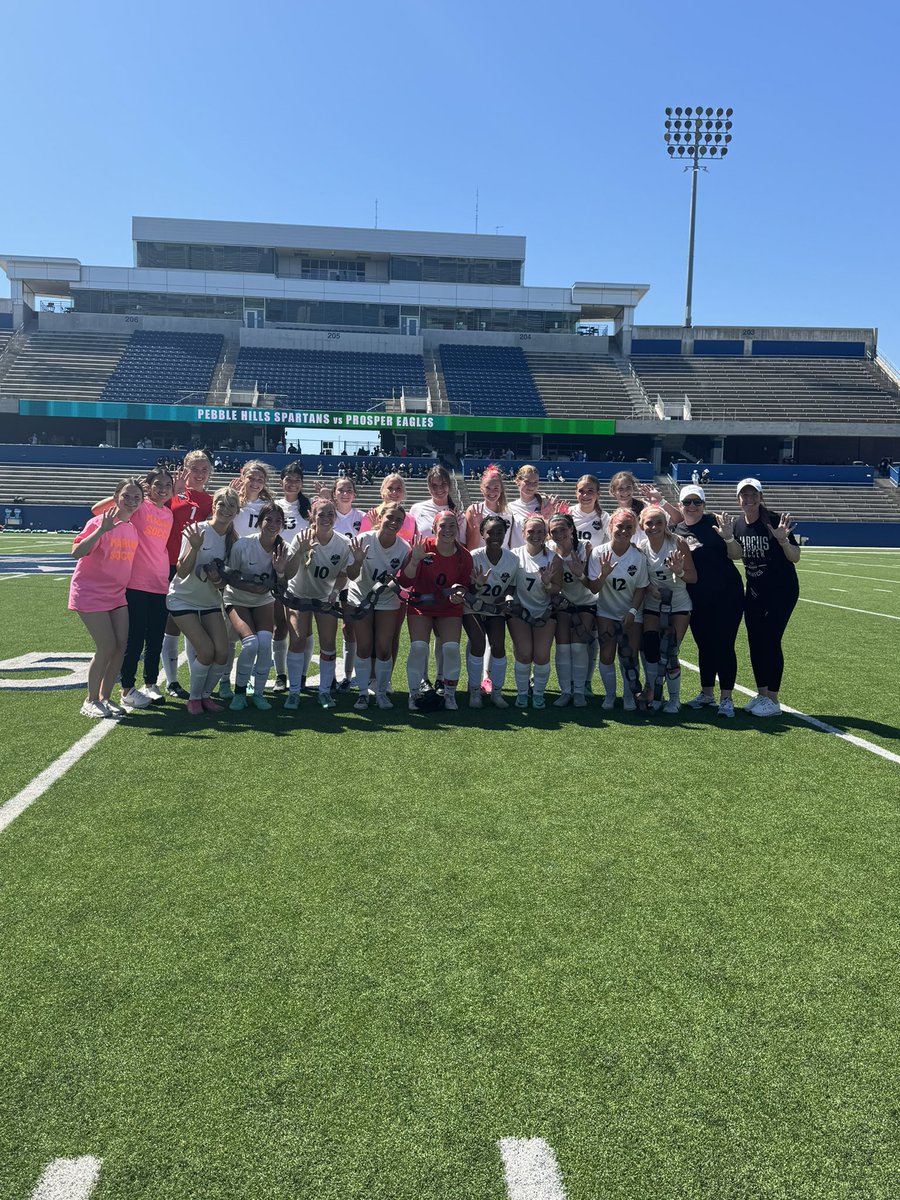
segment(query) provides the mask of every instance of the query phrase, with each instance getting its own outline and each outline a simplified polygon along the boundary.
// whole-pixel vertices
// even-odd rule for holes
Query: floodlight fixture
[[[727,155],[732,138],[733,108],[690,106],[686,107],[666,107],[665,112],[667,118],[673,118],[665,121],[667,153],[674,160],[688,160],[685,170],[690,169],[692,175],[688,260],[684,326],[688,328],[692,325],[692,298],[698,173],[701,168],[701,160],[718,161]],[[677,132],[671,134],[673,127]],[[706,170],[705,162],[702,169]]]

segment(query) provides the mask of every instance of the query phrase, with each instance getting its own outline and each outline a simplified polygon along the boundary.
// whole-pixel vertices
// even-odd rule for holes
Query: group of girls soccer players
[[[733,561],[742,554],[729,517],[696,516],[703,490],[694,484],[682,490],[682,508],[665,504],[657,491],[621,471],[609,483],[613,512],[601,508],[599,481],[588,473],[577,480],[574,501],[541,494],[537,468],[524,465],[514,477],[518,496],[509,501],[500,468],[488,466],[480,480],[481,498],[463,511],[447,470],[437,465],[427,473],[429,499],[406,507],[404,479],[390,474],[381,482],[381,503],[365,513],[356,506],[356,487],[346,476],[311,500],[304,494],[302,469],[296,462],[283,468],[277,490],[268,465],[251,459],[231,486],[207,493],[211,464],[202,452],[193,452],[175,477],[157,469],[144,480],[125,479],[76,539],[70,607],[80,614],[97,645],[83,713],[94,719],[166,702],[157,682],[161,661],[169,694],[186,700],[189,715],[269,708],[278,696],[287,710],[299,709],[316,642],[319,646],[318,703],[328,710],[356,684],[355,709],[393,708],[392,683],[404,621],[410,638],[406,666],[410,711],[437,703],[455,711],[462,673],[461,642],[465,631],[468,705],[507,707],[507,629],[514,653],[515,706],[543,708],[554,653],[560,693],[554,705],[585,708],[598,670],[607,712],[616,705],[618,657],[624,707],[677,712],[681,705],[678,648],[692,618],[692,595],[702,574],[712,584],[699,592],[705,607],[731,595]],[[704,655],[700,636],[702,689],[693,706],[710,704],[717,673],[722,687],[721,716],[732,716],[726,645]],[[775,544],[793,542],[789,517],[767,526]],[[190,690],[178,683],[179,638],[184,634]],[[338,628],[343,646],[342,679],[337,680]],[[121,669],[120,703],[110,694]],[[142,657],[144,679],[140,688],[135,677]],[[274,662],[275,686],[265,695]]]

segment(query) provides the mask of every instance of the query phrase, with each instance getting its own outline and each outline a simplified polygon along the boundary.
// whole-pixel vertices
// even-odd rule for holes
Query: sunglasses
[[[703,505],[705,502],[699,498],[687,497],[682,501],[682,505],[686,506]]]

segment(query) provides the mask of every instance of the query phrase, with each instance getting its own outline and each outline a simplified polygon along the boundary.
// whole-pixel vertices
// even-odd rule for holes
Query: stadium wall
[[[746,477],[755,477],[765,484],[811,484],[872,485],[875,470],[868,466],[777,465],[773,464],[724,464],[720,465],[680,463],[672,463],[671,477],[679,484],[689,483],[694,470],[709,470],[710,483],[737,482]]]

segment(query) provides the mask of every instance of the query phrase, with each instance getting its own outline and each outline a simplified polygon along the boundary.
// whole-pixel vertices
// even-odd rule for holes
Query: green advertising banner
[[[357,431],[399,431],[424,430],[609,436],[615,434],[615,420],[607,420],[482,416],[451,414],[315,411],[295,409],[221,407],[55,401],[19,400],[18,409],[20,416],[94,418],[147,422],[226,423],[238,425],[286,426]]]

